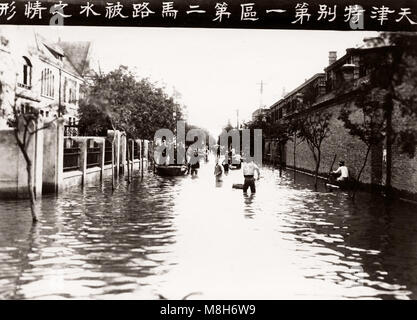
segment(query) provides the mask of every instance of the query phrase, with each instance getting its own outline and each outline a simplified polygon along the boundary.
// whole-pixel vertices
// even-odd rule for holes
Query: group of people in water
[[[215,162],[214,173],[215,179],[217,183],[222,182],[223,174],[227,175],[229,171],[232,167],[236,169],[242,169],[244,181],[243,185],[237,184],[246,194],[249,188],[252,194],[256,192],[255,180],[260,178],[260,170],[257,164],[252,159],[249,161],[242,161],[241,155],[237,155],[232,148],[227,154],[227,155],[220,165],[220,157],[217,153]],[[331,173],[329,180],[337,184],[346,184],[349,180],[349,170],[342,159],[339,163],[339,168]],[[200,167],[200,162],[196,160],[196,162],[188,164],[188,172],[192,176],[196,176]],[[194,157],[200,158],[198,151],[197,149],[194,153]],[[208,149],[205,153],[205,160],[208,161]]]
[[[233,165],[237,169],[241,169],[242,165],[242,160],[240,155],[236,155],[232,150],[228,153],[228,157],[223,161],[222,165],[220,165],[219,160],[219,155],[216,159],[216,162],[214,170],[214,175],[217,183],[222,181],[223,171],[227,175],[229,168]],[[257,174],[257,179],[261,178],[260,177],[260,171],[259,167],[255,164],[253,160],[243,163],[243,170],[244,182],[242,186],[243,191],[245,194],[250,187],[251,193],[256,193],[255,180],[255,171]]]
[[[241,156],[234,151],[234,149],[230,149],[227,153],[225,158],[220,165],[220,157],[217,153],[215,162],[214,173],[216,183],[222,183],[223,174],[227,175],[230,169],[242,169],[244,181],[240,188],[246,193],[249,188],[252,194],[256,192],[255,182],[255,173],[257,174],[256,177],[258,180],[260,177],[260,171],[259,167],[255,164],[253,160],[243,162]],[[200,168],[200,159],[203,151],[206,162],[208,161],[208,150],[199,151],[195,150],[187,156],[187,174],[190,174],[192,177],[196,177]],[[191,161],[191,155],[198,160],[196,161]]]

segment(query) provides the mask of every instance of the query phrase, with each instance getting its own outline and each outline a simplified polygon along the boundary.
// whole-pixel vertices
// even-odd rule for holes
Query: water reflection
[[[245,207],[244,205],[244,211],[245,215],[243,215],[247,218],[252,218],[254,214],[254,209],[253,211],[252,205],[255,195],[256,194],[252,194],[252,193],[248,195],[247,193],[243,193]]]
[[[309,177],[298,175],[294,184],[292,173],[284,173],[281,178],[276,170],[263,167],[261,180],[257,182],[257,193],[245,195],[241,190],[232,188],[232,184],[244,182],[241,171],[230,171],[220,184],[214,180],[212,162],[202,165],[196,177],[161,178],[148,173],[138,177],[128,186],[122,179],[119,187],[113,192],[109,180],[102,186],[75,189],[56,197],[45,197],[38,204],[40,212],[40,224],[32,226],[26,203],[19,201],[0,201],[0,299],[19,298],[167,298],[180,299],[188,295],[192,298],[378,298],[417,299],[417,219],[415,205],[400,203],[386,203],[368,194],[358,194],[356,203],[352,203],[344,192],[313,192],[312,181]]]

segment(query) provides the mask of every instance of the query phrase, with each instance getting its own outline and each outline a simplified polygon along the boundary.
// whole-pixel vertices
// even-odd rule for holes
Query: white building
[[[81,43],[74,43],[62,42],[54,43],[50,42],[39,34],[26,28],[11,27],[1,27],[0,32],[0,129],[7,126],[7,119],[11,117],[14,105],[19,112],[30,112],[36,108],[42,117],[53,119],[59,115],[65,118],[65,124],[76,124],[78,117],[78,104],[80,96],[80,87],[84,84],[86,77],[93,77],[89,62],[91,45],[87,42]]]

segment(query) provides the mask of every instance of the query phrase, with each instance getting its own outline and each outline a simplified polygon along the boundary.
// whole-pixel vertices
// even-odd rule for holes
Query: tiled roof
[[[73,50],[68,53],[65,46],[62,46],[61,43],[53,43],[49,41],[41,35],[35,32],[35,36],[37,48],[38,51],[41,55],[52,63],[57,64],[61,64],[52,53],[51,50],[62,56],[63,56],[62,61],[62,66],[64,70],[74,75],[81,77],[84,75],[79,71],[71,60],[72,56],[76,50]]]
[[[79,75],[84,76],[88,71],[88,56],[90,48],[91,43],[86,41],[82,41],[70,42],[60,41],[59,45],[64,51],[66,57],[75,69]]]

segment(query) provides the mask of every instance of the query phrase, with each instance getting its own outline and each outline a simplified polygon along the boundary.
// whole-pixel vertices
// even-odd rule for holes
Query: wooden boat
[[[341,182],[342,181],[328,181],[328,183],[326,183],[326,187],[330,190],[343,190],[343,191],[351,189],[354,183],[353,182],[350,178],[349,180]]]
[[[176,164],[170,165],[157,165],[156,163],[155,168],[156,174],[160,175],[161,176],[180,176],[185,175],[187,171],[187,167],[184,165],[174,165]]]

